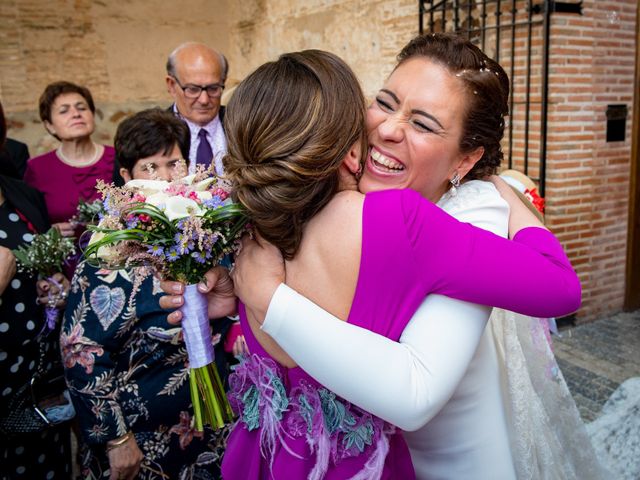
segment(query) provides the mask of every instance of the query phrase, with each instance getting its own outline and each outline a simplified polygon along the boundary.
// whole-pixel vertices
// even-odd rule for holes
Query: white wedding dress
[[[606,473],[597,460],[574,403],[550,350],[539,320],[496,309],[485,329],[490,308],[434,295],[427,297],[404,331],[398,343],[335,318],[285,285],[281,285],[274,295],[262,328],[303,368],[329,389],[362,408],[404,429],[418,479],[469,480],[535,479],[582,480],[606,478]],[[446,195],[438,204],[457,218],[506,237],[509,210],[491,183],[471,181],[459,188],[456,196]]]

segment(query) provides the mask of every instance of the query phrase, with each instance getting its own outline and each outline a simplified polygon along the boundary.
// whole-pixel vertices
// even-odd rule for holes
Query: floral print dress
[[[180,328],[166,323],[167,312],[160,308],[158,301],[161,290],[152,276],[137,280],[133,271],[97,269],[85,263],[80,263],[74,276],[60,339],[65,372],[85,444],[82,456],[83,478],[109,478],[109,465],[105,450],[106,442],[131,431],[144,455],[139,478],[204,479],[219,478],[219,466],[226,443],[227,429],[198,433],[191,428],[192,413],[189,387],[187,355]]]

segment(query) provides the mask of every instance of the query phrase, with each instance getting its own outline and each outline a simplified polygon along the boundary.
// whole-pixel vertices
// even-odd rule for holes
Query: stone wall
[[[391,70],[396,55],[404,44],[418,32],[418,14],[417,3],[413,0],[350,0],[346,1],[328,0],[306,0],[302,2],[287,0],[246,0],[235,5],[231,10],[231,39],[229,52],[234,64],[234,74],[241,78],[257,66],[276,57],[283,52],[313,48],[331,51],[339,55],[351,65],[362,82],[365,93],[371,95],[380,87],[383,80]]]
[[[185,41],[201,41],[227,52],[229,45],[228,8],[233,3],[226,0],[184,0],[180,2],[149,0],[130,2],[100,2],[89,0],[1,0],[0,5],[0,98],[11,125],[9,135],[27,143],[33,155],[52,149],[56,141],[45,133],[37,113],[37,101],[45,86],[50,82],[63,79],[86,85],[91,90],[98,109],[96,140],[110,144],[117,124],[125,115],[150,106],[168,106],[172,101],[165,88],[165,65],[167,56],[174,47]]]
[[[95,140],[110,144],[117,125],[124,116],[146,107],[171,104],[164,83],[166,57],[173,48],[184,41],[201,41],[221,50],[227,56],[230,66],[228,85],[233,86],[256,67],[284,52],[308,48],[319,48],[333,51],[347,60],[361,78],[366,93],[373,94],[390,70],[395,55],[403,44],[417,32],[417,6],[414,0],[341,1],[309,0],[302,2],[287,0],[186,0],[176,3],[148,0],[123,3],[86,0],[3,0],[0,5],[0,98],[10,123],[10,136],[27,143],[33,155],[55,148],[56,141],[44,131],[37,113],[38,98],[45,86],[52,81],[65,79],[88,86],[94,96],[98,110]]]

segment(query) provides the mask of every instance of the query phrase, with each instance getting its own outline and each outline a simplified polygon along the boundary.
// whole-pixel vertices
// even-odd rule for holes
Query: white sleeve
[[[413,316],[397,342],[362,328],[341,321],[282,283],[274,294],[262,327],[291,357],[300,366],[323,385],[354,404],[405,430],[417,430],[436,414],[451,396],[467,369],[474,354],[490,313],[490,308],[435,295],[428,296]],[[506,223],[505,212],[494,197],[494,201],[472,202],[467,209],[458,198],[452,213],[457,217],[464,217],[466,210],[472,210],[473,223],[478,220],[499,232]],[[488,207],[484,210],[480,203],[485,203]]]
[[[365,329],[341,321],[282,283],[277,290],[270,305],[263,328],[306,371],[327,388],[367,411],[405,430],[415,430],[425,424],[447,401],[464,374],[474,353],[490,312],[490,308],[451,299],[437,295],[430,295],[418,309],[403,332],[399,343]]]

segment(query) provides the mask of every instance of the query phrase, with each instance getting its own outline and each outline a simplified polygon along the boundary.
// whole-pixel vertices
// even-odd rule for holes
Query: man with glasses
[[[227,61],[221,53],[201,43],[189,42],[180,45],[169,55],[166,66],[167,72],[166,81],[168,90],[174,100],[171,110],[188,125],[191,135],[190,162],[189,173],[194,173],[196,164],[209,166],[213,161],[217,175],[222,174],[222,158],[226,152],[226,141],[222,124],[224,109],[220,104],[228,69]]]

